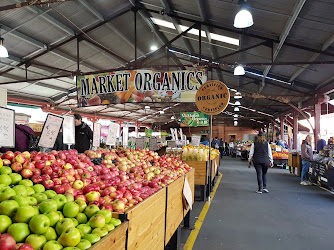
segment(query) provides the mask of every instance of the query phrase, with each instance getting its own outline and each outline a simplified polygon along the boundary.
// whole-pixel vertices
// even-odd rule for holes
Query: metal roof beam
[[[280,40],[274,51],[272,61],[274,62],[278,55],[284,43],[288,36],[290,31],[294,24],[300,12],[306,1],[307,0],[299,0],[296,4],[294,8],[292,16],[291,16],[286,24],[285,28],[284,28],[279,40]],[[262,91],[265,84],[265,78],[268,74],[271,68],[271,66],[266,67],[266,68],[263,73],[263,77],[262,84],[259,90],[259,94]]]
[[[291,77],[289,81],[291,82],[295,80],[300,74],[310,66],[310,64],[306,64],[301,68],[296,71]],[[324,51],[334,43],[334,33],[323,45],[321,49],[321,51]],[[308,62],[312,62],[316,60],[320,55],[320,53],[315,53],[308,61]]]

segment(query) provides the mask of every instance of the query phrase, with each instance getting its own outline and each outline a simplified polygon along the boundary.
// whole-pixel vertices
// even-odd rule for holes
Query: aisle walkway
[[[224,174],[193,248],[203,250],[221,249],[232,250],[291,250],[334,249],[334,195],[315,186],[303,186],[299,184],[298,178],[281,169],[269,169],[268,186],[270,194],[255,194],[257,188],[254,168],[247,168],[247,162],[236,159],[226,158],[221,164],[220,172]]]

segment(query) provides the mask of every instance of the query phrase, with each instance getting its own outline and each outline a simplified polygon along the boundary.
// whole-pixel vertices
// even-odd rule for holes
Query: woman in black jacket
[[[273,166],[273,159],[271,149],[269,144],[266,140],[265,137],[262,132],[259,132],[259,133],[255,140],[254,144],[252,144],[249,155],[249,165],[253,161],[254,166],[256,170],[257,175],[258,187],[257,193],[262,194],[263,192],[267,193],[269,192],[267,188],[267,172],[268,168]]]

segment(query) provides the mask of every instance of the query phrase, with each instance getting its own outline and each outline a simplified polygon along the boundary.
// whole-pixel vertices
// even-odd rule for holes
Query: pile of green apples
[[[78,199],[74,201],[74,197],[70,194],[58,194],[52,190],[46,190],[42,184],[34,184],[30,179],[22,179],[22,175],[12,172],[11,168],[4,166],[0,168],[0,232],[9,234],[15,239],[16,243],[24,243],[29,244],[35,249],[51,250],[70,249],[88,249],[95,243],[105,236],[122,222],[118,219],[112,218],[112,211],[105,209],[100,210],[97,205],[89,205],[82,199]]]

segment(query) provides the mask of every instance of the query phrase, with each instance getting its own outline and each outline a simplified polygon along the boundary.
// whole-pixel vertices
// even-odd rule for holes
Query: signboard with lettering
[[[75,144],[75,120],[74,116],[67,115],[63,115],[64,118],[63,123],[62,129],[63,133],[63,142],[64,144],[73,145]]]
[[[191,138],[191,145],[194,146],[200,146],[201,135],[192,135]]]
[[[100,105],[104,105],[129,102],[179,102],[183,103],[190,102],[195,102],[196,93],[200,86],[207,81],[207,74],[205,69],[197,69],[193,70],[173,71],[164,72],[149,70],[130,70],[110,72],[95,75],[77,76],[77,83],[78,107]]]
[[[4,107],[0,107],[0,146],[3,147],[8,147],[12,148],[15,147],[15,111]]]
[[[48,148],[53,148],[54,145],[59,132],[63,122],[64,118],[61,116],[49,113],[47,116],[46,120],[43,127],[38,145],[39,147]]]
[[[100,146],[101,136],[101,124],[97,123],[94,123],[93,126],[93,147],[98,147]]]
[[[181,122],[180,126],[183,127],[190,127],[205,126],[209,126],[209,116],[201,112],[182,112],[180,115]]]
[[[116,123],[112,123],[109,125],[108,136],[107,134],[106,144],[109,145],[115,146],[116,144],[116,139],[119,137],[120,133],[120,125]]]

